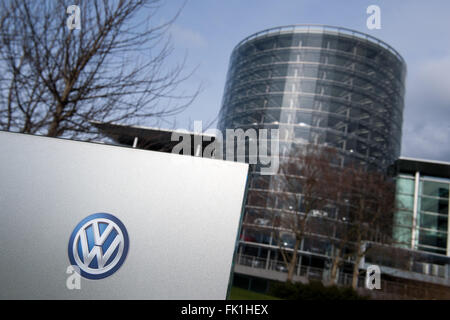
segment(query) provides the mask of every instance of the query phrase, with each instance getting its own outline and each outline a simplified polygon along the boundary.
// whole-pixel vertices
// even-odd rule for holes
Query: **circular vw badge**
[[[89,279],[101,279],[110,276],[120,268],[126,258],[129,246],[129,240],[127,230],[121,221],[113,215],[106,213],[97,213],[89,216],[84,219],[76,226],[71,235],[68,247],[68,253],[71,264],[79,267],[82,276]]]

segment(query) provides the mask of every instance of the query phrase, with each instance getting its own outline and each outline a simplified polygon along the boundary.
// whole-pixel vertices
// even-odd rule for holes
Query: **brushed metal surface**
[[[248,169],[245,164],[97,144],[11,133],[0,132],[0,299],[225,299],[241,212]],[[70,264],[68,256],[68,240],[75,226],[86,216],[100,212],[110,213],[120,219],[127,228],[130,246],[127,258],[118,271],[105,279],[93,280],[81,278],[81,290],[67,290],[66,285],[66,269]]]

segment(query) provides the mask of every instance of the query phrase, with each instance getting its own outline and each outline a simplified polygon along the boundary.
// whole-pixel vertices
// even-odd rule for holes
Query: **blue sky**
[[[204,124],[210,122],[216,118],[220,108],[230,54],[235,45],[250,34],[269,28],[284,25],[309,23],[335,25],[354,29],[377,37],[394,47],[405,59],[408,67],[403,128],[402,149],[402,156],[450,161],[450,18],[450,0],[397,0],[383,1],[349,0],[343,1],[327,0],[188,0],[179,17],[171,28],[170,32],[175,50],[171,59],[178,62],[187,53],[187,68],[197,67],[194,76],[179,89],[189,91],[202,84],[203,90],[194,103],[185,111],[176,117],[176,128],[191,128],[193,120],[202,120]],[[366,9],[371,3],[381,7],[381,30],[369,30],[366,26],[367,15]],[[168,20],[183,4],[185,0],[168,0],[159,12],[159,19],[163,21]]]

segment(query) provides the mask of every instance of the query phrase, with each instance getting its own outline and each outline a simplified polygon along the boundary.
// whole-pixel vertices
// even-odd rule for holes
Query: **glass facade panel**
[[[414,194],[414,187],[415,183],[414,179],[404,178],[398,178],[397,181],[397,192],[400,193],[412,195]]]
[[[448,214],[448,199],[431,198],[425,197],[421,197],[420,204],[421,211],[431,212],[436,213],[444,214]]]
[[[432,231],[420,229],[419,231],[418,229],[419,239],[419,245],[429,246],[436,247],[444,249],[446,249],[447,245],[447,237],[446,233],[436,231]]]
[[[393,234],[394,242],[402,247],[409,248],[411,247],[412,236],[412,232],[411,228],[396,225],[396,226],[393,227]]]
[[[398,194],[396,198],[397,204],[396,204],[398,209],[405,210],[410,210],[412,211],[414,207],[414,197],[411,195]]]
[[[422,194],[425,195],[434,197],[438,197],[448,199],[449,195],[449,184],[447,183],[443,183],[431,181],[423,181],[422,184]]]
[[[442,215],[427,214],[422,212],[420,215],[420,227],[428,229],[439,230],[437,231],[447,232],[448,228],[448,216]]]
[[[412,227],[413,223],[413,213],[408,211],[397,211],[395,215],[394,216],[394,224],[397,225],[409,227]]]

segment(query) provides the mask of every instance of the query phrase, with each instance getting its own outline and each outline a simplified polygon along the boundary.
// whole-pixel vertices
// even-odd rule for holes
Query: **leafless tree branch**
[[[176,65],[168,66],[167,62],[173,50],[167,32],[179,13],[167,22],[155,23],[155,17],[162,4],[160,0],[77,1],[59,0],[52,1],[6,0],[0,3],[0,66],[3,71],[0,76],[0,129],[4,130],[60,137],[90,139],[96,131],[89,121],[118,122],[126,124],[138,124],[151,118],[156,119],[174,115],[184,110],[197,96],[199,89],[190,94],[178,94],[177,88],[193,74],[185,71],[185,60]],[[81,30],[69,30],[66,24],[68,16],[67,7],[73,4],[80,6]]]

